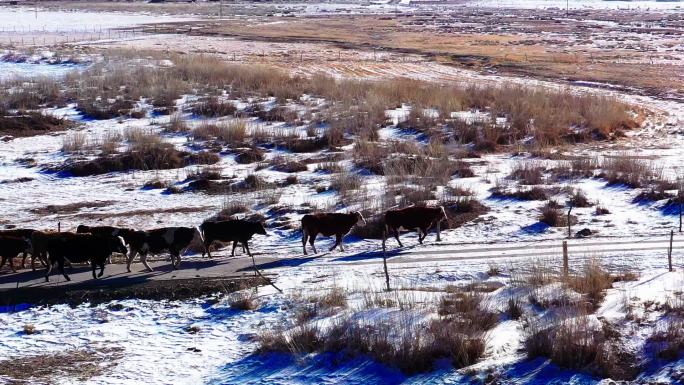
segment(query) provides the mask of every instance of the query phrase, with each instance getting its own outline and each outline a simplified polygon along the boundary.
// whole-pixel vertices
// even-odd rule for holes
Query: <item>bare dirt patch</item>
[[[85,208],[97,208],[109,206],[115,203],[114,201],[98,201],[94,202],[79,202],[70,204],[60,205],[49,205],[44,207],[31,209],[32,213],[40,215],[67,214],[75,213]]]

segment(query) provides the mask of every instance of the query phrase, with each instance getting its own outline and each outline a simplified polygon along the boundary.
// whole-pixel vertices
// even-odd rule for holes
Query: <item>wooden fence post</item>
[[[669,271],[672,272],[673,270],[672,262],[673,240],[674,230],[671,230],[669,247],[668,252],[668,261]]]
[[[681,234],[682,230],[682,208],[683,204],[681,196],[679,199],[680,200],[679,205],[679,231]]]
[[[386,282],[386,289],[388,292],[391,291],[390,285],[390,281],[388,271],[386,253],[386,235],[387,234],[383,233],[383,241],[382,245],[383,251],[383,263],[384,271]]]
[[[573,208],[572,206],[571,206],[568,211],[567,216],[568,237],[569,238],[571,238],[572,237],[571,232],[571,212]]]
[[[566,278],[567,276],[569,271],[568,252],[568,246],[567,241],[563,241],[562,243],[563,257],[563,274]]]
[[[61,222],[58,222],[58,232],[61,232]]]

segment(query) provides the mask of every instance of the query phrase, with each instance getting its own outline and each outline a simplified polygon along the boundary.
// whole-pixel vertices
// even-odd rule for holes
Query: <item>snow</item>
[[[162,15],[147,15],[135,13],[94,12],[76,11],[49,11],[38,8],[37,9],[22,7],[3,7],[0,11],[0,33],[15,33],[39,31],[55,32],[94,31],[99,31],[113,28],[143,24],[191,20],[190,18],[181,18]]]
[[[347,251],[330,253],[304,259],[296,233],[276,229],[273,236],[255,239],[253,250],[282,257],[284,266],[268,271],[277,274],[276,285],[285,289],[286,295],[275,294],[270,288],[259,288],[261,307],[255,311],[231,311],[225,297],[219,296],[188,301],[125,300],[97,305],[34,307],[22,311],[0,314],[0,358],[5,359],[99,345],[124,348],[124,357],[108,374],[85,381],[94,384],[198,384],[226,384],[361,383],[374,384],[471,383],[472,375],[449,367],[410,377],[361,357],[350,359],[329,355],[306,357],[272,354],[263,356],[253,355],[258,332],[287,323],[287,312],[293,293],[317,293],[336,285],[353,294],[366,290],[380,291],[384,284],[378,241],[347,238]],[[217,211],[228,198],[197,193],[163,194],[158,190],[142,190],[140,185],[154,177],[175,182],[180,186],[194,167],[174,170],[119,173],[83,178],[63,178],[40,171],[41,166],[58,164],[68,157],[60,152],[65,133],[13,139],[0,144],[0,182],[32,178],[22,184],[0,183],[0,221],[51,229],[60,221],[66,230],[82,223],[81,214],[99,214],[108,224],[141,228],[176,225],[196,225]],[[476,222],[442,233],[443,241],[437,244],[432,233],[424,246],[418,246],[415,234],[401,236],[409,247],[397,252],[393,240],[388,241],[391,255],[389,267],[393,287],[411,290],[490,281],[504,286],[487,295],[500,311],[511,295],[526,296],[510,282],[513,275],[527,270],[532,259],[543,258],[558,267],[560,241],[566,237],[565,229],[539,226],[539,209],[543,203],[492,198],[490,190],[497,181],[511,182],[505,179],[516,164],[531,161],[526,155],[497,154],[470,161],[477,177],[454,180],[451,185],[473,189],[476,197],[491,209]],[[599,234],[586,242],[570,240],[571,269],[579,269],[588,258],[599,257],[610,271],[640,270],[639,281],[618,283],[610,289],[596,315],[616,322],[624,320],[628,305],[649,301],[662,302],[678,296],[684,282],[682,271],[666,272],[666,236],[679,219],[659,209],[663,202],[635,204],[636,190],[606,185],[603,179],[586,178],[560,183],[564,187],[578,188],[612,212],[606,218],[593,215],[594,208],[578,208],[573,211],[580,221],[573,229],[590,228]],[[678,102],[626,94],[620,89],[595,89],[596,83],[567,86],[576,91],[602,93],[670,113],[665,122],[651,122],[619,143],[574,148],[570,155],[600,158],[625,152],[625,146],[636,155],[657,159],[667,176],[681,175],[684,137],[667,133],[666,126],[682,129],[684,107]],[[561,383],[592,384],[600,380],[575,372],[562,370],[542,359],[528,361],[522,352],[523,322],[505,319],[489,332],[485,358],[471,369],[498,369],[516,383],[534,384]],[[0,24],[5,29],[70,31],[74,28],[91,30],[173,20],[165,16],[40,11],[20,9],[0,12]],[[550,82],[478,74],[439,64],[407,63],[385,68],[377,64],[365,71],[367,78],[377,79],[401,75],[421,79],[448,79],[459,82],[477,81],[563,87]],[[159,131],[169,117],[86,121],[71,107],[43,111],[78,121],[90,140],[133,127]],[[75,66],[40,62],[14,63],[0,62],[0,80],[21,76],[62,76]],[[281,189],[280,204],[289,205],[309,204],[326,209],[335,197],[292,186]],[[679,3],[643,1],[625,2],[584,0],[571,3],[571,8],[647,8],[678,9]],[[42,215],[31,210],[49,205],[77,203],[92,199],[94,190],[98,201],[113,201],[113,205],[68,214]],[[223,154],[219,165],[224,176],[243,177],[253,172],[253,166],[238,165],[231,154]],[[565,1],[505,1],[470,3],[498,7],[564,7]],[[671,372],[684,368],[682,360],[646,374],[644,379],[672,381]],[[453,111],[452,116],[471,122],[491,118],[486,111]],[[297,176],[302,181],[326,184],[330,177],[314,172],[315,164]],[[405,140],[414,138],[391,126],[379,130],[381,140]],[[343,10],[344,4],[306,5],[311,14]],[[269,124],[249,121],[249,130],[283,131],[283,123]],[[195,212],[134,215],[139,210],[196,208]],[[386,113],[395,124],[406,118],[411,107],[404,105]],[[192,145],[181,135],[163,134],[165,140],[185,150]],[[443,292],[410,291],[420,302],[438,299]],[[255,172],[269,181],[280,181],[287,175],[268,169]],[[369,175],[364,181],[370,196],[383,182]],[[560,287],[551,285],[540,288],[538,295],[556,296]],[[491,263],[504,268],[502,276],[490,277],[486,272]],[[675,239],[675,265],[681,270],[680,239]],[[32,157],[40,167],[22,167],[16,160]],[[26,324],[34,324],[40,333],[26,336],[21,331]],[[251,204],[257,202],[258,194],[245,194],[239,198]],[[325,70],[339,77],[346,72],[330,65]],[[308,75],[321,69],[303,66],[298,72]],[[328,238],[317,243],[321,250],[332,243]],[[643,332],[634,338],[642,345],[646,336]],[[271,150],[267,160],[284,153]],[[57,383],[70,384],[78,381],[62,378]],[[235,101],[238,108],[247,107],[247,101]],[[187,331],[190,325],[198,328],[196,335]],[[359,302],[358,293],[350,295],[352,302]],[[552,167],[560,161],[542,161]],[[287,128],[303,133],[304,127]],[[561,203],[567,195],[555,196]],[[623,244],[607,243],[613,238]],[[156,36],[159,40],[178,37]],[[652,322],[660,315],[650,314]]]

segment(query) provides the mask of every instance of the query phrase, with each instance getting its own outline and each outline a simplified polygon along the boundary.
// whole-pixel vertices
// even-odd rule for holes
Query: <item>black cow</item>
[[[64,270],[64,264],[66,260],[75,263],[91,262],[93,278],[101,277],[103,274],[106,260],[113,253],[119,253],[126,254],[127,250],[122,238],[106,235],[82,234],[75,233],[57,233],[47,237],[46,248],[48,255],[48,268],[44,278],[49,282],[49,276],[55,263],[57,263],[60,271],[68,282],[70,279]],[[96,266],[100,266],[100,273],[96,275]]]
[[[98,235],[109,235],[117,237],[119,236],[123,238],[125,243],[130,243],[131,238],[132,234],[135,230],[110,226],[93,226],[79,225],[77,228],[77,233],[88,233]]]
[[[0,230],[0,237],[10,237],[19,238],[23,239],[31,244],[32,234],[37,230],[31,229],[12,229],[8,230]],[[23,253],[22,263],[21,267],[24,268],[27,257],[30,252],[32,259],[31,263],[34,270],[36,269],[34,265],[36,256],[31,247],[30,247],[25,251]],[[45,264],[44,260],[39,258],[40,261],[44,266]]]
[[[126,245],[130,244],[132,239],[132,235],[135,230],[110,226],[93,226],[79,225],[77,228],[77,233],[88,233],[92,234],[101,235],[120,236],[124,241]],[[111,260],[108,260],[108,263],[111,263]]]
[[[252,222],[244,220],[228,220],[224,221],[206,221],[199,226],[202,233],[204,249],[203,256],[207,253],[210,258],[211,256],[209,248],[214,241],[228,242],[233,241],[233,246],[231,256],[233,256],[238,243],[241,243],[246,252],[251,255],[248,244],[248,242],[254,234],[268,235],[267,234],[261,222]]]
[[[2,259],[0,263],[0,269],[9,259],[9,265],[12,271],[16,272],[13,262],[13,259],[22,253],[26,253],[30,248],[30,242],[22,238],[5,236],[0,236],[0,256]]]
[[[130,273],[130,266],[137,254],[140,254],[142,263],[149,271],[153,271],[147,262],[147,254],[159,254],[166,251],[170,252],[173,268],[177,269],[181,261],[181,255],[185,251],[196,236],[201,239],[201,234],[199,228],[181,227],[168,227],[144,231],[136,231],[130,234],[129,253],[127,264],[127,269]]]
[[[400,247],[404,247],[399,239],[399,233],[402,229],[407,230],[412,230],[417,229],[419,232],[419,243],[421,244],[427,235],[427,231],[434,226],[436,226],[437,232],[437,241],[440,241],[440,221],[448,219],[444,207],[440,206],[436,207],[426,207],[413,206],[400,209],[388,210],[385,215],[385,230],[383,236],[383,249],[384,249],[387,236],[389,233],[393,233]]]
[[[339,245],[341,251],[344,251],[342,240],[345,235],[360,221],[366,223],[360,212],[346,213],[330,213],[308,214],[303,216],[301,220],[302,230],[303,235],[302,239],[303,251],[307,256],[306,246],[307,238],[315,254],[317,252],[314,243],[316,238],[319,233],[325,236],[336,236],[335,244],[330,248],[330,252]]]

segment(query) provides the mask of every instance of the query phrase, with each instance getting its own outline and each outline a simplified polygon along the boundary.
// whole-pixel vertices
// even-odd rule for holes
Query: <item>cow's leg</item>
[[[13,261],[13,259],[15,258],[11,257],[9,259],[9,265],[12,271],[12,272],[16,273],[16,270],[14,266]]]
[[[96,270],[97,265],[95,261],[93,260],[91,260],[91,264],[92,272],[93,279],[97,279]]]
[[[48,261],[47,269],[45,274],[45,278],[46,282],[49,282],[49,276],[52,270],[54,265],[54,261]]]
[[[399,230],[397,228],[393,229],[394,232],[394,236],[398,243],[400,247],[403,247],[403,244],[401,242],[399,238]]]
[[[442,240],[442,236],[441,238],[440,234],[442,231],[442,221],[438,221],[437,224],[437,242],[441,241]]]
[[[131,248],[127,260],[127,270],[130,274],[131,270],[130,267],[135,257],[138,253],[137,249]],[[141,259],[143,258],[143,254],[141,252]]]
[[[418,231],[419,238],[419,243],[422,244],[423,244],[423,240],[424,240],[427,234],[427,229],[425,228],[419,228]]]
[[[235,251],[237,247],[238,243],[238,241],[233,241],[231,253],[231,257],[234,257],[235,255]],[[243,245],[243,249],[244,251],[244,247]]]
[[[0,270],[3,267],[7,260],[7,257],[6,256],[2,256],[2,260],[0,262]]]
[[[47,268],[49,263],[48,261],[48,257],[46,252],[39,252],[34,255],[33,253],[32,256],[32,270],[35,271],[35,260],[37,257],[42,266]]]
[[[149,272],[152,272],[153,270],[147,262],[147,259],[148,255],[146,252],[140,254],[142,263]]]
[[[98,275],[98,277],[102,277],[104,272],[105,267],[105,263],[103,262],[102,261],[99,265],[100,269],[100,271]]]
[[[308,255],[306,248],[306,244],[308,237],[307,231],[303,229],[302,234],[303,234],[302,237],[303,253],[304,255]]]
[[[204,251],[202,255],[204,258],[205,253],[207,254],[209,258],[212,258],[210,251],[210,247],[213,242],[213,239],[209,238],[206,238],[204,241]]]
[[[309,242],[312,248],[313,248],[314,254],[317,254],[317,251],[315,247],[315,240],[317,236],[317,233],[313,232],[315,233],[309,234]]]
[[[338,234],[336,234],[335,237],[335,242],[331,248],[330,247],[330,251],[332,251],[339,245],[340,245],[341,240],[341,236]]]
[[[21,267],[23,270],[25,267],[25,263],[28,256],[28,254],[25,250],[23,253]]]
[[[175,253],[175,256],[176,261],[177,262],[173,263],[173,268],[177,270],[180,265],[181,261],[180,251],[176,250],[175,250],[173,251],[172,252],[172,257],[173,257]]]
[[[339,246],[341,251],[343,252],[345,251],[343,246],[343,242],[344,234],[342,234],[340,235],[340,239]]]
[[[67,281],[70,281],[70,278],[66,273],[64,269],[64,265],[65,261],[64,258],[60,258],[58,261],[58,268]]]

